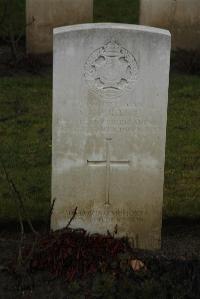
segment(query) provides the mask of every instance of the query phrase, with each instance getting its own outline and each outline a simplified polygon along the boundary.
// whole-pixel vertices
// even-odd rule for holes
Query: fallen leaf
[[[136,260],[132,260],[131,259],[130,264],[134,272],[137,272],[141,270],[142,269],[147,270],[146,266],[145,265],[141,260],[135,259]]]

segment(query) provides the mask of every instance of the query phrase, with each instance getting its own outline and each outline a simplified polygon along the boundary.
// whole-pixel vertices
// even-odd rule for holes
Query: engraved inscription
[[[108,43],[102,47],[93,52],[89,57],[85,65],[85,73],[84,73],[86,81],[92,92],[100,96],[104,99],[115,99],[121,97],[124,92],[132,90],[134,86],[137,79],[138,72],[138,68],[136,60],[134,56],[127,50],[119,45],[116,41],[113,40]]]
[[[108,219],[113,222],[114,221],[121,221],[129,219],[136,222],[143,222],[145,218],[145,214],[144,210],[122,209],[113,209],[109,211],[101,210],[87,210],[82,209],[84,210],[77,210],[77,212],[76,217],[81,218],[88,218],[92,217],[94,222],[105,222],[107,218]],[[71,218],[73,216],[74,210],[67,210],[67,217]]]
[[[139,132],[145,136],[147,131],[154,135],[158,133],[160,129],[159,125],[154,121],[150,119],[142,119],[138,117],[130,117],[122,116],[117,119],[117,118],[111,116],[106,118],[93,118],[92,120],[84,119],[80,115],[80,117],[75,126],[73,121],[65,121],[65,123],[60,125],[61,131],[65,132],[68,130],[74,134],[79,134],[85,132],[99,132],[111,134],[114,133],[128,133],[135,136],[135,133]]]

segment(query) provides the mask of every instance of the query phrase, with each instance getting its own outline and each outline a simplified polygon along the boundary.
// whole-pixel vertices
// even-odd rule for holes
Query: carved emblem
[[[137,79],[138,69],[137,63],[134,56],[127,50],[119,45],[116,41],[110,41],[110,42],[93,52],[89,57],[85,65],[85,71],[84,75],[88,85],[90,87],[91,91],[99,95],[105,99],[112,99],[120,97],[123,93],[131,90],[134,86]]]

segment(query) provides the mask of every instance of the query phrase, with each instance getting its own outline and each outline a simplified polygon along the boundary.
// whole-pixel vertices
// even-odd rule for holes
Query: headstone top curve
[[[54,35],[59,34],[68,33],[66,32],[75,31],[87,30],[98,29],[111,29],[128,30],[132,30],[142,32],[146,32],[164,35],[171,37],[171,33],[167,30],[154,27],[137,25],[132,24],[118,23],[84,23],[86,24],[81,24],[66,26],[54,28],[53,33],[54,31]]]

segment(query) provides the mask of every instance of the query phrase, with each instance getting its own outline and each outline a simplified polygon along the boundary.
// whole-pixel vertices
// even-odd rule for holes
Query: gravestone
[[[26,12],[27,26],[26,39],[27,53],[32,54],[47,54],[52,53],[53,43],[53,28],[56,27],[75,24],[92,22],[93,18],[93,0],[26,0]]]
[[[143,25],[152,26],[167,29],[171,32],[172,38],[172,45],[173,49],[194,50],[200,50],[200,0],[140,0],[140,24]]]
[[[73,215],[77,206],[77,213],[71,224],[72,228],[83,228],[92,233],[111,233],[115,232],[117,237],[128,236],[134,247],[153,249],[160,247],[162,214],[163,188],[168,92],[170,53],[170,35],[168,31],[147,27],[122,24],[84,24],[57,28],[54,32],[53,106],[53,119],[52,200],[56,198],[55,204],[52,216],[52,229],[56,230],[65,227]]]

